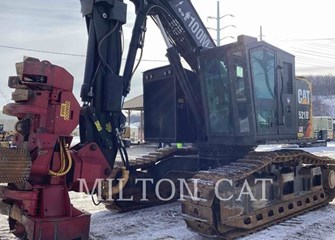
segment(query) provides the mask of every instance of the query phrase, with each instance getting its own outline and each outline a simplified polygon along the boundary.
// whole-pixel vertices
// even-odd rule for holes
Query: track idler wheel
[[[327,169],[323,171],[323,184],[326,189],[333,195],[335,194],[335,171],[332,169]]]

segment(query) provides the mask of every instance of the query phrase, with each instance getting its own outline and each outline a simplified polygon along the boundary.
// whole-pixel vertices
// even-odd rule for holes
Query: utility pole
[[[217,46],[220,46],[220,27],[221,29],[220,24],[220,1],[218,0],[217,3],[217,18],[216,16],[217,24]]]
[[[216,43],[217,41],[217,46],[220,46],[220,41],[224,38],[221,38],[221,31],[225,28],[229,27],[233,27],[236,28],[236,26],[231,24],[223,27],[221,29],[221,22],[220,24],[221,19],[227,16],[234,17],[234,15],[232,14],[226,14],[222,16],[220,16],[220,2],[221,1],[217,0],[217,15],[216,17],[210,16],[207,17],[207,19],[212,19],[216,20],[217,25],[216,29],[208,27],[208,29],[215,30],[217,34]],[[229,36],[227,37],[234,38],[230,36]],[[225,38],[227,38],[226,36]]]

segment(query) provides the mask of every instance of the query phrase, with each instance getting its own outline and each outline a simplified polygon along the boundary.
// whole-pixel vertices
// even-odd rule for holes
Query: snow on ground
[[[91,198],[83,194],[71,193],[71,198],[75,207],[82,209],[91,213],[91,228],[90,230],[91,240],[136,240],[140,239],[153,240],[206,240],[207,238],[198,235],[188,230],[181,216],[181,208],[179,202],[154,207],[125,213],[117,213],[106,210],[103,205],[96,206],[92,203]],[[335,239],[335,200],[333,202],[317,210],[290,219],[286,221],[240,239],[242,240],[266,240],[270,239],[283,240],[297,239],[298,240],[313,240],[317,239],[328,240]],[[335,158],[335,143],[331,143],[326,147],[304,149],[315,154],[327,156]],[[12,240],[17,239],[9,233],[6,216],[0,215],[0,240]],[[135,147],[128,150],[132,157],[144,154],[149,151],[152,151],[153,146],[149,147],[143,148]],[[278,145],[260,146],[259,149],[267,150],[280,149]]]
[[[335,239],[335,200],[332,203],[315,211],[306,213],[306,214],[295,217],[285,221],[254,234],[248,236],[240,239],[247,240],[263,240],[274,239],[287,240],[291,239],[300,240],[314,240],[318,239],[327,240],[331,240]]]
[[[175,203],[158,206],[142,210],[138,210],[126,213],[118,214],[112,214],[108,211],[101,211],[93,214],[92,219],[91,231],[92,239],[97,240],[109,239],[128,240],[144,239],[153,240],[158,240],[183,239],[187,240],[198,239],[203,239],[195,233],[193,233],[187,230],[181,215],[180,203]],[[109,226],[107,226],[106,222],[109,222]]]
[[[105,210],[100,211],[93,214],[92,219],[91,230],[92,240],[114,239],[121,240],[135,240],[139,239],[156,240],[205,240],[209,238],[202,237],[188,230],[184,222],[180,213],[180,203],[173,203],[171,204],[120,214],[115,214]],[[264,230],[240,239],[243,240],[267,240],[269,239],[284,240],[292,239],[301,240],[315,239],[330,240],[335,238],[335,202],[320,209],[288,220],[277,225],[275,225]]]

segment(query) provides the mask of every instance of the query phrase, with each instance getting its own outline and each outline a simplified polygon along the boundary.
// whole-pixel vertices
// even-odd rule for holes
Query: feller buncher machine
[[[127,5],[121,0],[81,0],[82,13],[86,20],[88,33],[88,43],[85,73],[81,91],[82,106],[78,103],[72,92],[73,78],[66,70],[47,61],[29,58],[16,65],[17,75],[9,78],[9,87],[14,89],[13,102],[4,106],[3,113],[17,117],[15,144],[16,148],[0,148],[0,181],[8,185],[0,185],[1,208],[3,213],[8,214],[9,228],[14,235],[21,239],[35,240],[39,239],[80,240],[89,239],[90,214],[72,207],[68,191],[81,191],[80,184],[84,179],[88,190],[94,191],[96,179],[104,179],[101,201],[109,208],[123,211],[159,203],[161,199],[154,195],[155,184],[165,177],[173,182],[180,178],[187,179],[189,191],[183,191],[182,214],[189,229],[209,237],[234,238],[255,231],[298,214],[320,207],[334,198],[335,174],[331,158],[319,157],[300,150],[284,150],[269,152],[254,152],[256,145],[268,142],[289,142],[297,139],[297,104],[294,56],[265,42],[246,36],[239,36],[236,42],[218,47],[214,43],[189,0],[131,0],[137,12],[128,52],[122,74],[120,70],[123,50],[122,27],[126,22]],[[129,160],[121,138],[125,118],[122,113],[122,104],[130,89],[131,78],[135,70],[137,52],[143,50],[148,16],[152,18],[160,29],[167,45],[167,55],[170,65],[146,71],[143,75],[146,137],[150,140],[185,142],[193,143],[194,147],[186,149],[163,148],[133,161]],[[152,186],[148,186],[147,201],[140,202],[142,185],[135,184],[138,178],[153,179]],[[78,123],[80,127],[80,143],[71,147],[71,133]],[[171,187],[160,185],[160,196],[170,196]],[[132,201],[117,201],[120,188],[125,196],[134,196]],[[187,71],[181,63],[181,56],[189,66]],[[119,151],[123,161],[114,161]],[[193,197],[194,189],[198,197]]]

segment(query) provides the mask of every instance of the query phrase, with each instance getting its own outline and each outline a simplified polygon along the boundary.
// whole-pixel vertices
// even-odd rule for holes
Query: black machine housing
[[[171,66],[169,65],[149,70],[143,73],[144,110],[144,134],[147,141],[171,143],[174,142],[195,142],[197,139],[197,132],[194,120],[192,118],[192,113],[176,76]],[[199,80],[197,76],[193,71],[185,70],[189,79],[193,80],[192,83],[192,88],[195,93],[200,94]]]
[[[203,51],[198,58],[199,67],[197,73],[187,71],[190,79],[194,79],[194,86],[198,86],[197,80],[200,79],[200,90],[192,86],[195,95],[201,95],[202,103],[201,110],[204,116],[203,126],[206,137],[204,143],[208,144],[253,146],[268,142],[286,142],[297,138],[297,110],[294,56],[263,41],[259,41],[255,38],[242,35],[238,37],[238,41],[233,43]],[[183,94],[178,86],[178,80],[172,71],[168,78],[165,74],[169,67],[164,67],[151,70],[144,73],[144,100],[145,134],[146,140],[163,140],[195,142],[200,131],[193,127],[192,121],[193,117],[186,113],[188,104],[183,98],[184,113],[178,112],[180,107],[179,99]]]

